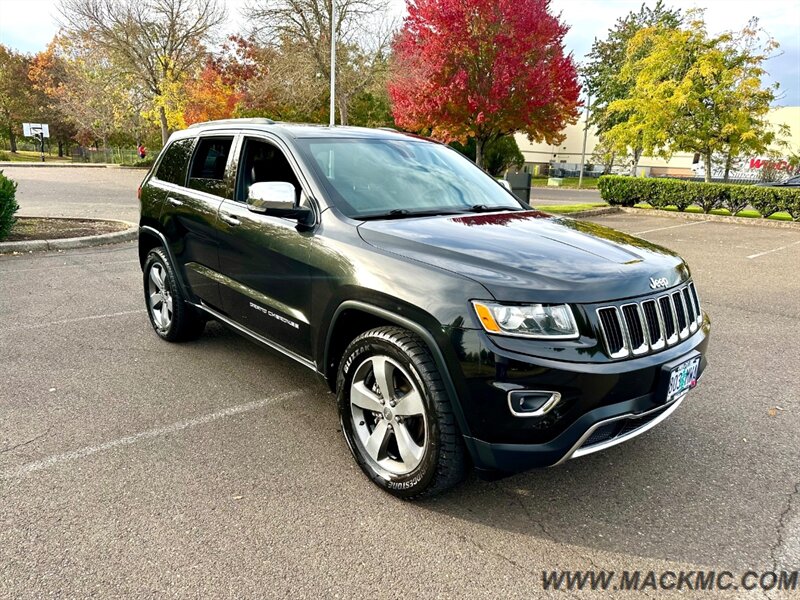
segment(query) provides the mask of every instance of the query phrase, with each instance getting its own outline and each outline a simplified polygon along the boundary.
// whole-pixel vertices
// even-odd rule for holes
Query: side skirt
[[[317,373],[316,363],[305,358],[290,350],[239,324],[222,314],[206,305],[201,302],[200,304],[191,303],[198,309],[205,312],[214,318],[246,337],[256,342],[280,353],[294,360]]]

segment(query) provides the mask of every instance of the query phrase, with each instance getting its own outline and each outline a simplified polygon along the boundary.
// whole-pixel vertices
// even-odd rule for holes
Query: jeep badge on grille
[[[651,289],[655,289],[668,288],[669,284],[667,277],[655,278],[650,277],[650,285]]]

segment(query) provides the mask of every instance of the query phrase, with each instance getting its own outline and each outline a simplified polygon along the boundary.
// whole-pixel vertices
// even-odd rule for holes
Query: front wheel
[[[409,499],[437,494],[456,485],[463,477],[466,469],[464,447],[441,376],[425,344],[415,335],[404,329],[386,326],[367,331],[351,342],[342,358],[337,379],[337,397],[343,433],[355,459],[366,475],[382,488],[399,497]]]
[[[205,321],[195,308],[187,303],[178,284],[173,265],[170,262],[165,251],[159,247],[150,251],[144,264],[143,273],[144,294],[149,318],[154,330],[161,338],[171,342],[181,342],[195,339],[201,335],[205,325]]]

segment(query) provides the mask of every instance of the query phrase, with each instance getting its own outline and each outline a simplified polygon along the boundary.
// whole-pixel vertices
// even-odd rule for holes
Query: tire
[[[401,499],[414,499],[436,495],[455,486],[463,479],[466,471],[465,449],[442,378],[424,342],[414,334],[400,327],[386,326],[370,330],[356,337],[346,349],[340,363],[337,379],[337,400],[343,434],[356,461],[367,476],[381,488]]]
[[[186,300],[177,281],[174,270],[163,248],[157,247],[149,252],[143,268],[143,282],[145,301],[151,325],[156,333],[163,339],[170,342],[182,342],[196,339],[204,332],[205,320]]]

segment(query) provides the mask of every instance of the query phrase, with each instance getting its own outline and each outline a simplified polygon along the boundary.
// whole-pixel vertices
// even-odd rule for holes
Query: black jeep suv
[[[709,327],[685,261],[664,248],[605,227],[537,212],[450,147],[392,131],[275,123],[265,118],[204,123],[174,134],[142,184],[139,247],[146,302],[154,331],[170,343],[197,338],[207,319],[219,320],[248,338],[292,358],[324,378],[336,394],[344,436],[358,464],[375,483],[398,496],[408,498],[444,491],[462,479],[469,463],[488,477],[553,465],[618,444],[648,430],[675,411],[704,370]]]

